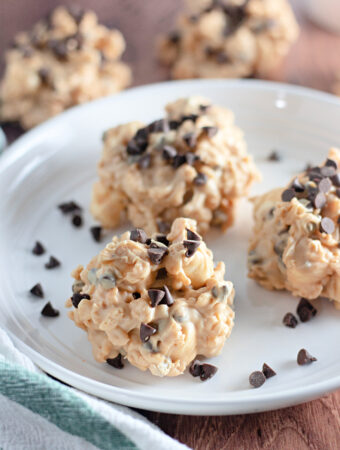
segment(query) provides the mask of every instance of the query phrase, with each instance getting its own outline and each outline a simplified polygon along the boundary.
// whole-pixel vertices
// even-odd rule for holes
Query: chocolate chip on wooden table
[[[44,298],[44,292],[42,287],[40,283],[35,284],[30,290],[30,293],[35,296],[40,298]]]
[[[148,255],[150,259],[153,264],[159,264],[168,252],[169,251],[165,248],[158,247],[148,248]]]
[[[186,257],[192,257],[197,250],[201,243],[195,240],[184,240],[183,243],[183,245],[187,250],[185,254]]]
[[[110,358],[106,359],[107,364],[108,364],[113,367],[117,369],[123,369],[124,367],[124,365],[122,361],[122,356],[123,355],[119,354],[114,358]]]
[[[261,371],[255,371],[251,373],[249,377],[249,382],[254,388],[258,388],[263,385],[266,380],[266,378],[263,372]]]
[[[218,128],[214,126],[204,126],[206,127],[202,127],[203,132],[205,133],[208,138],[213,138],[218,132]]]
[[[70,202],[65,202],[58,205],[58,207],[64,215],[65,214],[81,211],[82,209],[77,203],[73,201],[68,201]]]
[[[276,373],[270,366],[265,363],[263,365],[262,371],[266,379],[270,378],[276,375]]]
[[[60,261],[56,258],[54,256],[50,256],[50,257],[49,261],[45,264],[45,268],[48,269],[52,269],[57,267],[61,265]]]
[[[306,322],[308,321],[317,314],[317,310],[316,309],[307,299],[303,298],[301,298],[296,310],[301,322]]]
[[[154,327],[150,325],[143,323],[141,323],[140,330],[140,338],[143,343],[148,342],[151,336],[152,336],[157,333],[157,329]]]
[[[36,241],[35,245],[32,250],[32,253],[35,255],[39,256],[45,253],[45,251],[46,251],[44,247],[41,243],[42,242]]]
[[[154,307],[158,306],[164,297],[165,296],[165,292],[159,289],[149,289],[148,292],[149,297],[151,302],[151,306]]]
[[[89,300],[91,299],[90,295],[86,294],[78,293],[74,293],[71,298],[72,303],[75,308],[78,308],[79,303],[84,299]]]
[[[100,242],[101,240],[102,231],[102,227],[100,226],[94,226],[90,228],[90,232],[93,238],[96,242]]]
[[[323,217],[320,224],[320,230],[322,233],[331,234],[333,233],[335,229],[335,225],[333,220],[327,217]]]
[[[315,361],[317,361],[317,358],[313,357],[306,349],[301,349],[298,353],[297,357],[297,361],[298,365],[304,365],[309,364]]]
[[[284,318],[283,319],[283,324],[288,327],[291,328],[295,328],[298,324],[298,322],[296,318],[293,314],[289,312],[290,313],[285,314]]]
[[[51,302],[47,302],[46,304],[41,311],[41,313],[43,316],[50,317],[56,317],[60,315],[59,311],[52,306]]]
[[[282,160],[281,154],[276,150],[273,150],[269,155],[267,159],[268,159],[268,161],[274,162],[278,162]]]
[[[206,184],[207,182],[207,177],[206,175],[202,173],[198,173],[196,177],[193,179],[193,183],[197,186],[202,186]]]
[[[146,243],[147,239],[147,236],[144,230],[140,228],[134,228],[130,233],[130,239],[133,241],[138,242],[143,244]]]
[[[187,228],[186,230],[187,232],[187,239],[193,241],[201,241],[201,237],[198,234]]]
[[[296,194],[294,190],[295,189],[287,189],[283,191],[281,197],[282,201],[286,202],[290,202],[295,196],[296,198]]]
[[[83,225],[83,221],[82,217],[78,214],[77,214],[73,216],[72,220],[72,224],[77,228],[81,227]]]

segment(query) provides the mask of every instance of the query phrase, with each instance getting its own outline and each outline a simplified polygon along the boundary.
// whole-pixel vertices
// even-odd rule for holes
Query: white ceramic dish
[[[208,382],[202,383],[188,375],[167,379],[158,378],[129,366],[120,371],[94,361],[86,335],[69,320],[63,305],[70,293],[71,279],[69,273],[79,263],[86,263],[104,245],[92,241],[87,228],[94,223],[86,211],[83,229],[75,229],[55,206],[62,201],[74,199],[88,209],[92,181],[96,178],[95,165],[100,153],[102,132],[112,125],[136,119],[150,121],[160,117],[165,103],[178,97],[198,93],[234,110],[237,123],[244,129],[249,148],[264,176],[263,182],[253,192],[262,192],[277,185],[284,185],[295,171],[301,170],[307,161],[322,162],[330,145],[340,145],[340,101],[332,96],[301,88],[258,81],[238,81],[209,80],[164,83],[138,88],[73,109],[29,132],[15,143],[0,159],[0,286],[0,325],[10,332],[19,347],[47,372],[78,388],[109,400],[136,407],[166,412],[193,414],[226,414],[247,413],[278,408],[309,400],[340,387],[340,359],[338,348],[340,337],[340,314],[326,301],[318,301],[318,317],[291,330],[282,325],[282,317],[286,312],[295,310],[297,300],[286,293],[268,292],[246,278],[246,248],[251,226],[251,208],[246,202],[240,203],[237,224],[225,235],[214,233],[207,237],[208,245],[214,250],[215,259],[226,261],[228,279],[233,280],[236,288],[236,325],[220,356],[211,361],[219,367],[217,375]],[[62,311],[57,319],[42,318],[39,314],[45,300],[32,299],[27,292],[38,281],[43,284],[48,299]],[[279,373],[259,389],[250,389],[248,382],[249,373],[262,367],[264,361]],[[296,364],[297,351],[304,346],[319,359],[314,365],[301,367]],[[62,260],[62,267],[47,272],[43,266],[50,253]],[[40,257],[33,256],[30,251],[36,238],[47,246],[48,254]],[[272,149],[278,149],[283,155],[282,163],[267,162],[266,158]]]

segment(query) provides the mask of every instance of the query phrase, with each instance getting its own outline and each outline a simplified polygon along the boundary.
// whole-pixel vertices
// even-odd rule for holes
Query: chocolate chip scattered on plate
[[[270,378],[276,375],[276,373],[270,366],[265,363],[263,365],[262,371],[266,379]]]
[[[100,226],[94,226],[90,228],[90,232],[93,238],[96,242],[100,242],[101,241],[102,233],[102,227]]]
[[[297,361],[298,365],[306,365],[311,363],[318,360],[305,349],[301,349],[298,353],[297,357]]]
[[[45,253],[45,251],[46,251],[44,247],[41,243],[42,242],[37,241],[36,242],[32,250],[32,253],[35,255],[39,256]]]
[[[49,261],[45,264],[45,268],[48,269],[52,269],[57,267],[61,265],[60,261],[56,258],[54,256],[50,256],[50,257]]]
[[[44,298],[44,292],[42,287],[40,283],[35,284],[30,290],[30,293],[35,296],[40,298]]]
[[[273,150],[269,155],[267,159],[272,162],[278,162],[282,160],[282,156],[281,155],[277,150]]]
[[[60,315],[59,311],[52,306],[51,302],[47,302],[46,304],[41,311],[41,315],[42,315],[46,317],[56,317]]]
[[[123,369],[124,367],[124,365],[122,361],[122,356],[123,355],[119,354],[114,358],[110,358],[106,359],[107,364],[108,364],[113,367],[117,369]]]
[[[294,328],[298,325],[298,321],[296,317],[291,313],[290,312],[286,314],[285,315],[283,319],[283,324],[288,327],[290,328]]]
[[[215,375],[218,370],[219,369],[215,366],[207,363],[201,363],[198,359],[195,359],[191,364],[189,368],[189,373],[194,377],[200,377],[201,381],[205,381],[211,378]]]
[[[202,186],[206,184],[207,182],[207,176],[203,173],[198,173],[194,179],[193,178],[193,183],[197,186]]]
[[[263,372],[261,371],[255,371],[251,373],[249,377],[249,382],[254,388],[258,388],[262,386],[266,380],[266,378]]]
[[[68,201],[70,202],[65,202],[61,204],[58,205],[58,207],[61,211],[64,214],[68,214],[74,212],[81,211],[82,209],[77,203],[73,201]]]
[[[82,217],[78,214],[77,214],[73,216],[72,220],[72,224],[77,228],[82,226],[83,225],[83,221]]]

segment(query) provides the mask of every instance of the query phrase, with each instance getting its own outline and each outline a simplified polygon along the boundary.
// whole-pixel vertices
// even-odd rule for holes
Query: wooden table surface
[[[182,416],[140,411],[171,436],[195,449],[209,450],[236,449],[287,449],[291,450],[310,449],[340,449],[340,391],[306,404],[272,412],[248,415],[214,417]],[[181,5],[181,0],[162,1],[156,0],[83,0],[77,2],[95,10],[104,23],[117,26],[125,35],[127,42],[127,51],[124,59],[131,64],[134,74],[134,85],[138,85],[168,79],[167,71],[158,66],[153,49],[154,37],[164,30],[169,30],[176,14]],[[284,63],[270,75],[269,79],[302,85],[331,92],[336,72],[340,72],[340,36],[330,34],[320,29],[308,21],[301,7],[302,0],[295,0],[294,4],[301,26],[301,32],[299,40]],[[60,2],[56,0],[0,0],[0,57],[16,31],[27,28],[36,20]],[[19,134],[17,130],[7,126],[6,131],[13,137]]]

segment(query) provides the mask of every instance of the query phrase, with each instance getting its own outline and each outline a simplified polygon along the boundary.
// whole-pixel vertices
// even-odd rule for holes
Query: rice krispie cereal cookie
[[[232,308],[234,294],[233,283],[224,280],[225,265],[221,262],[214,266],[212,253],[197,233],[195,220],[179,218],[174,222],[168,235],[155,235],[150,239],[142,229],[135,229],[113,239],[85,268],[79,266],[74,272],[73,296],[65,304],[73,308],[69,315],[77,326],[85,330],[92,345],[94,358],[99,362],[107,362],[117,368],[122,368],[122,358],[127,359],[131,364],[144,371],[149,370],[156,376],[176,376],[181,374],[197,355],[211,357],[219,354],[233,327],[234,315]],[[217,369],[207,364],[210,368],[209,376]],[[195,376],[197,367],[191,367],[191,373]]]
[[[340,309],[340,150],[332,148],[329,152],[328,158],[322,166],[310,168],[292,180],[286,189],[278,188],[254,199],[254,210],[255,226],[250,243],[248,264],[249,276],[268,289],[287,289],[294,295],[309,299],[315,299],[320,296],[328,298],[333,301],[336,307]]]
[[[165,118],[146,125],[140,122],[133,122],[110,129],[103,135],[104,145],[101,159],[98,166],[99,181],[94,185],[92,203],[92,214],[105,227],[115,227],[125,214],[135,226],[145,229],[147,233],[166,232],[176,217],[187,217],[196,219],[200,233],[204,233],[212,226],[219,226],[224,230],[233,223],[234,209],[237,199],[246,195],[251,184],[259,177],[252,159],[248,154],[242,131],[235,126],[232,111],[211,104],[209,100],[199,97],[182,98],[167,105]]]
[[[259,76],[264,75],[271,69],[277,65],[288,52],[292,44],[296,40],[298,33],[298,26],[291,8],[287,0],[190,0],[189,4],[189,11],[179,16],[176,30],[168,35],[160,39],[158,43],[158,52],[160,60],[166,65],[171,66],[173,78],[220,78]]]
[[[5,121],[19,121],[24,128],[30,128],[74,105],[116,92],[126,87],[131,82],[131,72],[127,65],[119,61],[125,47],[124,38],[118,30],[109,29],[98,23],[95,12],[60,6],[55,9],[46,20],[39,21],[30,32],[22,32],[16,36],[14,46],[6,52],[6,66],[4,76],[0,86],[0,120]]]

